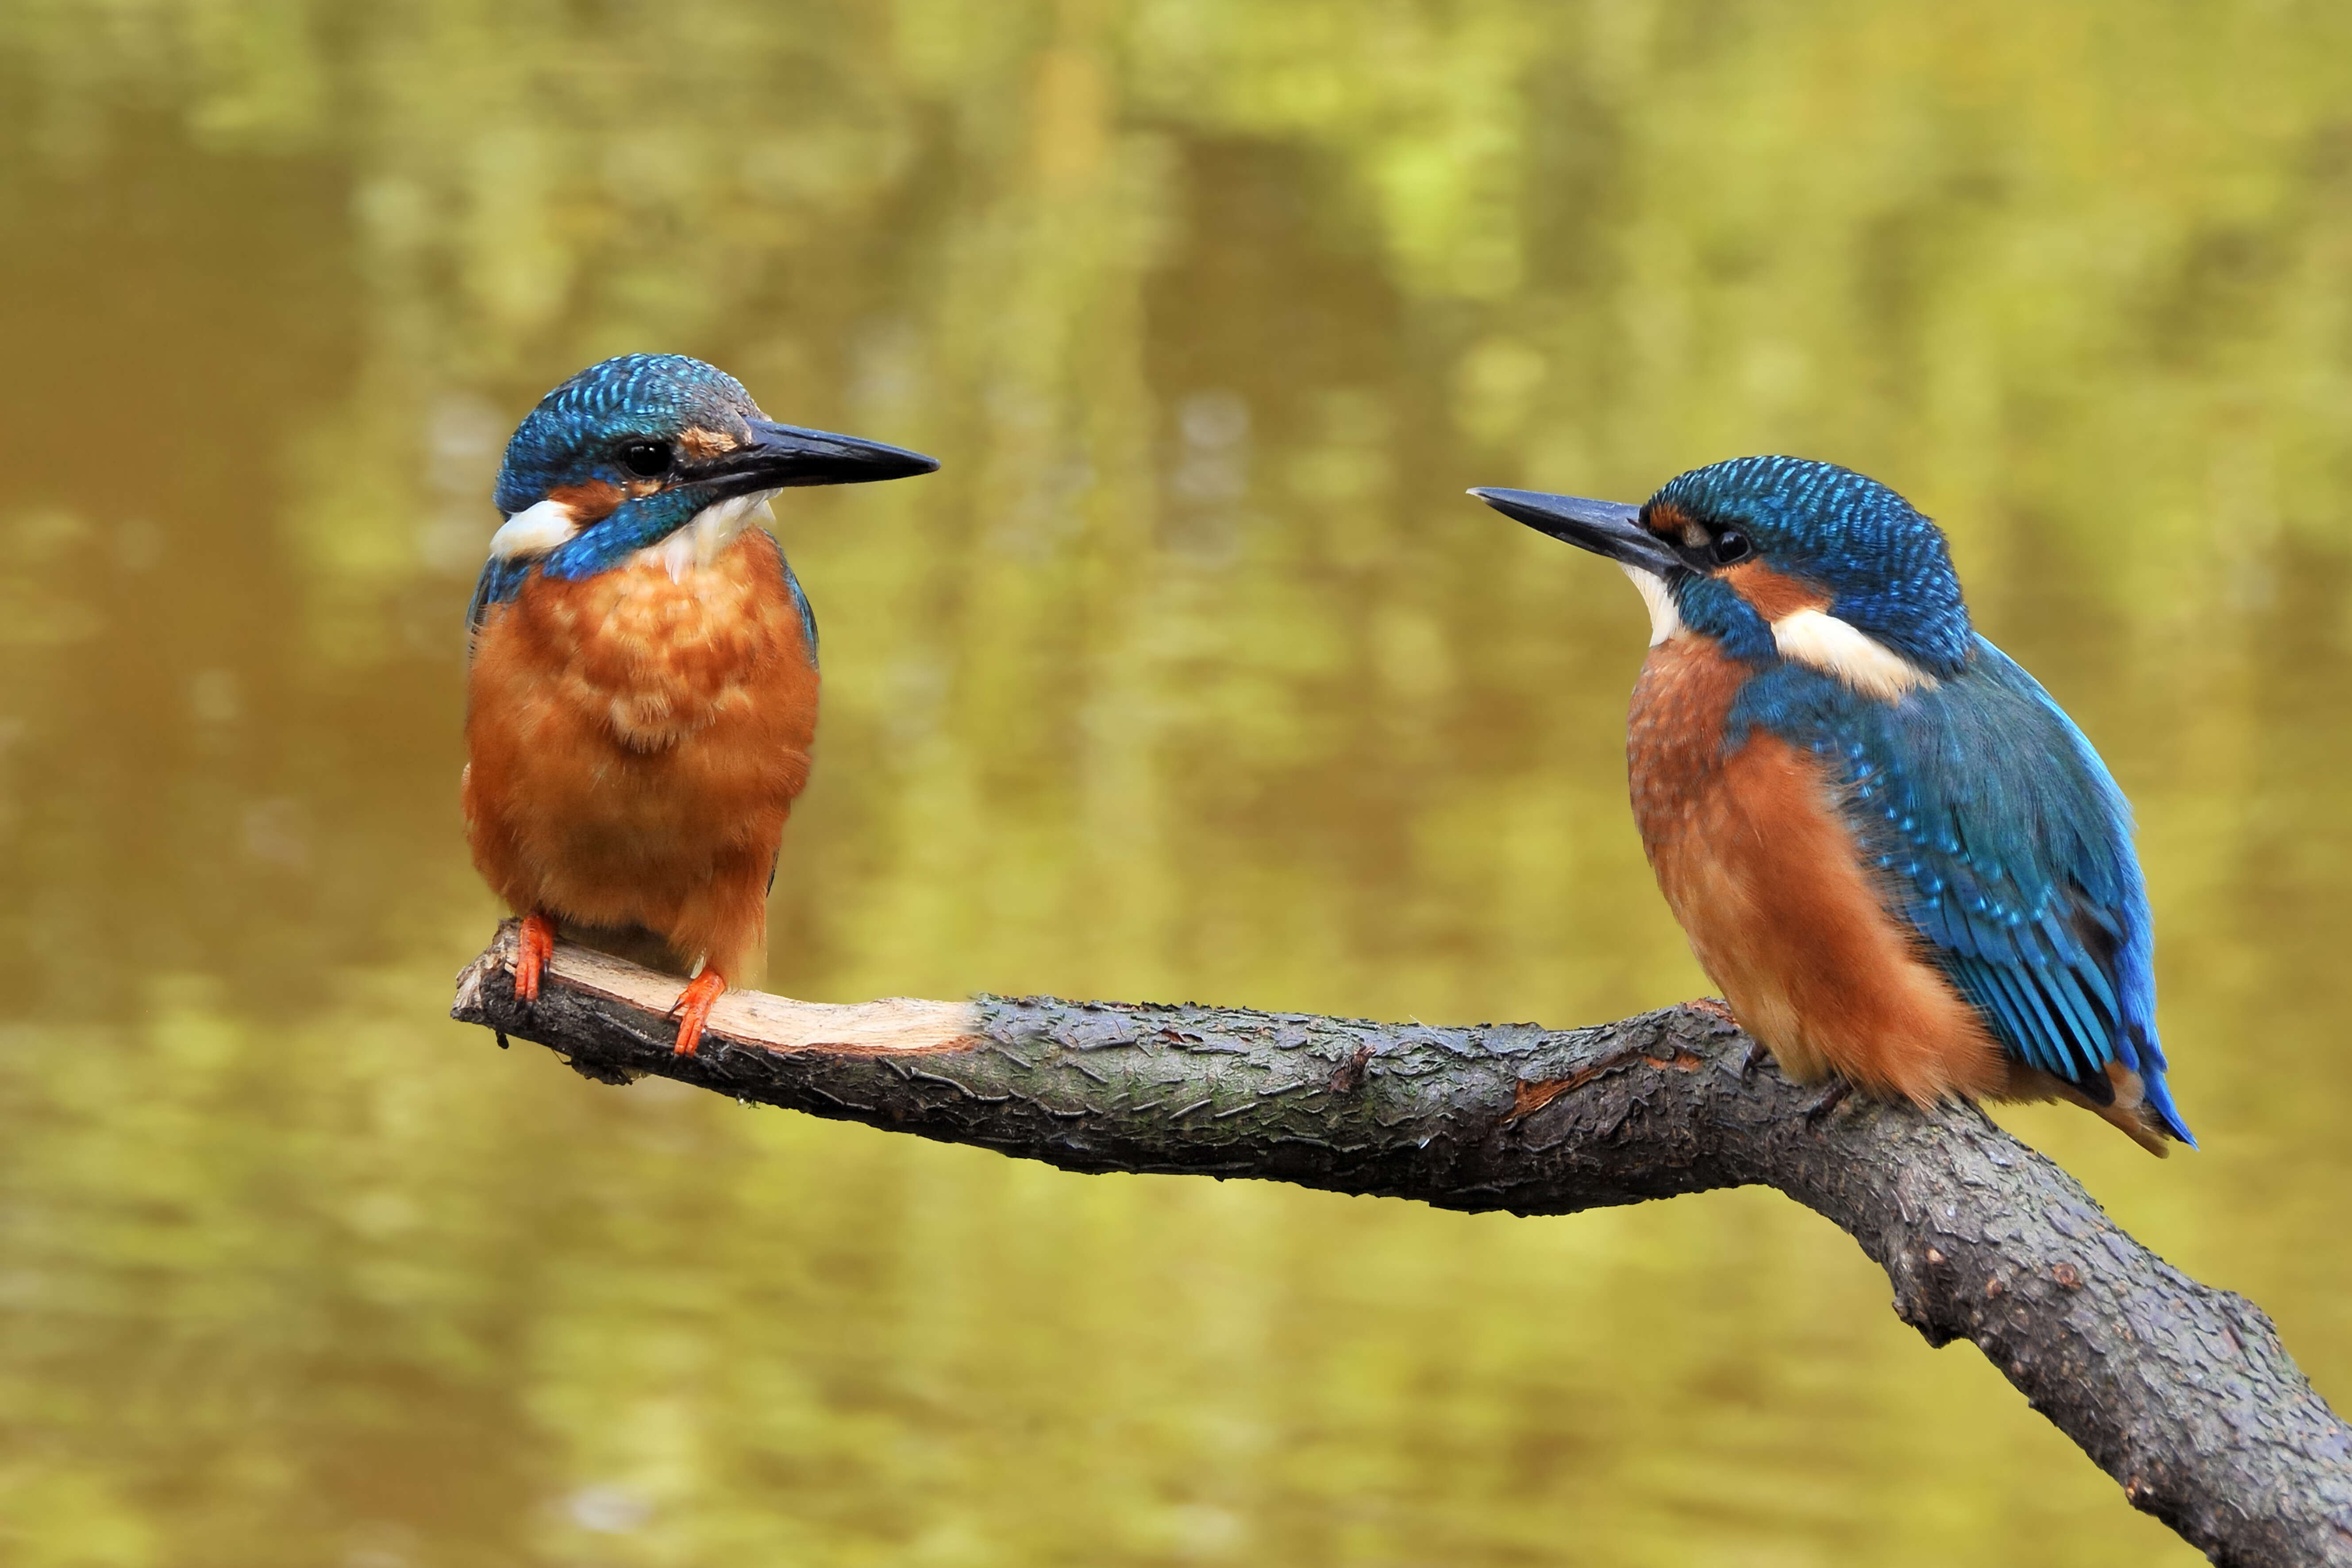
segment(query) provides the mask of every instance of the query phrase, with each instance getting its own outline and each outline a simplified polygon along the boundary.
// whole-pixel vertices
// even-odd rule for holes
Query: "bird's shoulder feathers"
[[[2119,1091],[2144,1094],[2168,1133],[2187,1139],[2167,1093],[2155,1026],[2151,921],[2125,798],[2087,739],[2032,678],[1980,636],[1965,668],[1948,679],[1890,702],[1862,697],[1816,672],[1784,664],[1749,681],[1727,718],[1726,744],[1735,748],[1750,730],[1769,732],[1816,755],[1887,898],[2016,1061],[2103,1105]]]

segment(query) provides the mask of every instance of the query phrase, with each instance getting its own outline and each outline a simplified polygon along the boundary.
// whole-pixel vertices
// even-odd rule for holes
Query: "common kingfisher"
[[[808,778],[819,695],[817,626],[807,598],[775,538],[758,523],[782,488],[878,481],[935,471],[934,459],[891,446],[770,422],[737,380],[681,354],[629,354],[588,367],[548,393],[508,444],[493,497],[502,517],[471,603],[464,811],[475,867],[523,921],[515,986],[534,1000],[558,932],[673,970],[689,980],[677,1006],[677,1053],[694,1053],[713,1004],[730,984],[756,984],[765,972],[766,906],[786,817]]]
[[[1790,1076],[1926,1106],[1944,1098],[2063,1099],[2095,1110],[2155,1154],[2194,1141],[2172,1101],[2156,1027],[2151,919],[2126,799],[2085,736],[2031,675],[1973,629],[1942,531],[1891,489],[1844,468],[1782,456],[1726,460],[1677,476],[1641,506],[1507,489],[1470,491],[1513,520],[1618,563],[1647,602],[1652,637],[1630,708],[1628,750],[1632,807],[1664,899],[1738,1021]]]

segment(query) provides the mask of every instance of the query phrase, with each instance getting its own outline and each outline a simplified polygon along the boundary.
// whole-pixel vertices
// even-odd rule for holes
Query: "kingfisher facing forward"
[[[588,367],[548,394],[514,432],[494,492],[502,517],[472,602],[464,808],[475,866],[522,920],[516,989],[534,1000],[558,931],[687,975],[675,1050],[694,1052],[712,1005],[730,984],[756,984],[765,969],[766,902],[786,817],[807,779],[818,703],[817,628],[808,602],[777,541],[757,523],[780,489],[890,479],[934,471],[934,459],[893,447],[770,422],[732,376],[684,355],[631,354]]]
[[[1642,506],[1500,489],[1471,491],[1514,520],[1618,562],[1643,595],[1652,619],[1651,646],[1633,698],[1628,740],[1632,802],[1648,857],[1668,903],[1740,1025],[1800,1081],[1835,1077],[1869,1093],[1927,1105],[1942,1098],[2065,1099],[2092,1109],[2159,1156],[2169,1140],[2195,1145],[2169,1095],[2154,1017],[2151,920],[2125,799],[2086,738],[2033,679],[1972,628],[1942,532],[1896,493],[1860,474],[1819,462],[1765,456],[1720,463],[1676,477]]]

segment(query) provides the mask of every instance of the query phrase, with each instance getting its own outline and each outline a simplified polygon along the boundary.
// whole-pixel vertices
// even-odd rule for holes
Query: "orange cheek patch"
[[[1727,568],[1717,575],[1769,623],[1804,610],[1827,610],[1832,598],[1815,584],[1781,574],[1753,561]]]
[[[1692,542],[1699,532],[1684,511],[1672,505],[1654,505],[1645,509],[1641,517],[1642,525],[1653,534],[1670,544],[1681,545]]]
[[[550,491],[548,499],[564,507],[580,525],[584,526],[610,516],[625,499],[620,488],[607,481],[593,480],[582,484],[557,488]]]
[[[696,459],[706,459],[734,450],[738,444],[732,437],[722,432],[692,426],[681,432],[677,439],[678,447],[689,457]]]

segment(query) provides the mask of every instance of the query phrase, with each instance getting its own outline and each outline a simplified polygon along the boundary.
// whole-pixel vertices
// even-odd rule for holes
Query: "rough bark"
[[[2314,1391],[2258,1307],[2173,1269],[2121,1230],[2071,1176],[1965,1105],[1923,1113],[1850,1100],[1823,1112],[1819,1093],[1788,1083],[1717,1009],[1696,1003],[1593,1027],[1557,1032],[1531,1025],[1439,1027],[1223,1008],[983,996],[967,1004],[890,1000],[843,1008],[740,994],[722,999],[699,1055],[672,1055],[674,980],[567,944],[535,1005],[514,994],[512,922],[461,977],[452,1016],[552,1047],[584,1075],[613,1083],[653,1073],[732,1096],[1092,1172],[1152,1172],[1265,1179],[1466,1210],[1548,1215],[1751,1184],[1774,1187],[1846,1230],[1892,1279],[1896,1313],[1935,1346],[1967,1338],[2146,1510],[2223,1564],[2352,1563],[2352,1432]]]

